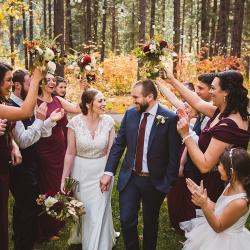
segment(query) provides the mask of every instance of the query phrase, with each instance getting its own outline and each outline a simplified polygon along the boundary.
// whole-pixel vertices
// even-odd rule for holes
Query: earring
[[[224,104],[226,101],[226,96],[224,96]]]

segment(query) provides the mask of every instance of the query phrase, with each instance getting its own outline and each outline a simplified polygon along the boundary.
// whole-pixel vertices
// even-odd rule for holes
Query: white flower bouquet
[[[64,187],[65,191],[65,194],[59,193],[59,192],[55,195],[44,194],[40,194],[36,201],[38,205],[42,206],[42,210],[43,210],[41,214],[45,213],[54,218],[60,221],[65,221],[69,218],[72,222],[77,220],[81,221],[81,217],[85,214],[83,203],[79,201],[70,195],[79,183],[73,179],[74,178],[69,177],[65,179],[65,183]]]

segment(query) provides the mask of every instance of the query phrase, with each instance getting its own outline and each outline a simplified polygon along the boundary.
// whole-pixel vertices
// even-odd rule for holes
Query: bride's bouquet
[[[65,178],[65,182],[64,186],[65,194],[59,193],[59,191],[56,195],[52,196],[44,194],[40,194],[36,201],[38,205],[42,206],[43,210],[41,214],[45,213],[54,218],[60,221],[65,221],[69,219],[74,222],[77,220],[81,221],[81,217],[85,214],[83,203],[79,201],[70,195],[74,190],[77,187],[78,183],[77,181],[70,177],[66,177],[68,178]]]
[[[30,65],[30,68],[39,68],[42,72],[47,73],[48,71],[52,72],[55,71],[55,67],[56,67],[55,63],[58,63],[63,60],[60,56],[61,52],[57,43],[56,42],[57,36],[56,38],[52,40],[44,37],[40,37],[40,38],[30,41],[28,40],[24,41],[24,45],[25,45],[31,58],[32,65]]]
[[[94,54],[90,55],[85,54],[81,53],[75,51],[75,54],[71,55],[67,55],[68,69],[73,70],[77,72],[81,79],[86,78],[89,84],[90,83],[94,82],[96,79],[96,58]]]
[[[145,78],[150,79],[155,79],[160,76],[160,72],[166,62],[167,56],[170,55],[171,50],[168,47],[168,45],[166,41],[158,38],[159,39],[151,40],[142,46],[138,47],[131,52],[137,57],[137,58],[141,64],[140,71],[140,76],[145,79]]]

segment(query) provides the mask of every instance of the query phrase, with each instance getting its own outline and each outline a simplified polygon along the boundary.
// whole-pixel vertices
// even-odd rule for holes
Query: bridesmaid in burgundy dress
[[[12,162],[13,166],[21,163],[21,155],[18,155],[18,148],[13,148],[13,146],[17,146],[13,142],[10,132],[14,123],[7,122],[5,129],[5,133],[0,135],[0,250],[8,250],[8,206],[9,184],[9,172],[10,162],[13,157],[15,162]],[[19,108],[8,106],[8,103],[6,101],[5,96],[8,96],[11,89],[12,81],[12,67],[7,64],[0,62],[0,119],[16,120],[20,120],[26,118],[32,114],[37,96],[37,92],[40,79],[42,79],[42,75],[39,70],[35,70],[31,83],[30,91],[23,106]],[[3,126],[2,123],[6,123],[1,120],[1,126]]]
[[[66,150],[65,139],[65,116],[53,127],[51,136],[46,138],[42,138],[38,141],[37,145],[38,159],[39,164],[38,169],[38,181],[41,194],[42,193],[46,193],[50,195],[54,195],[60,191],[60,187],[62,174],[63,170],[64,158]],[[47,113],[48,118],[52,112],[57,109],[63,109],[67,112],[72,113],[80,113],[80,109],[79,105],[75,105],[70,103],[64,99],[60,97],[52,95],[55,88],[55,84],[54,75],[50,74],[46,74],[46,80],[47,84],[41,87],[39,91],[39,97],[37,101],[38,106],[43,102],[47,103],[48,110]],[[52,239],[50,240],[58,239],[58,233],[64,224],[44,214],[39,217],[39,230],[38,240],[45,240]]]
[[[212,83],[210,92],[212,97],[213,104],[204,101],[191,91],[187,89],[169,72],[167,73],[172,85],[176,88],[189,104],[202,113],[210,117],[212,117],[205,128],[203,130],[199,138],[198,147],[190,136],[188,128],[188,120],[184,111],[179,117],[180,119],[178,123],[177,128],[185,143],[190,157],[195,165],[203,175],[204,185],[208,191],[208,195],[215,203],[223,190],[224,184],[220,178],[217,168],[220,155],[224,152],[225,148],[233,146],[246,149],[250,138],[250,130],[249,121],[250,115],[248,111],[249,100],[247,96],[248,92],[246,88],[243,85],[243,76],[237,71],[230,70],[216,74],[214,81]]]

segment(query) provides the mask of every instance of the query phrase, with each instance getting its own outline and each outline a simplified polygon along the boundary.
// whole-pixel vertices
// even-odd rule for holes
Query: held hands
[[[105,191],[109,191],[110,185],[112,180],[112,176],[110,176],[105,174],[101,177],[100,184],[100,188],[102,193]]]
[[[47,104],[48,103],[44,102],[38,107],[37,105],[36,110],[36,115],[35,113],[36,118],[42,120],[43,122],[46,118],[47,110],[48,109]]]
[[[177,124],[177,129],[182,138],[183,138],[189,135],[189,118],[187,112],[182,108],[178,108],[177,110],[177,114],[179,118],[179,120]]]
[[[0,136],[4,135],[6,131],[6,127],[7,125],[6,122],[7,124],[7,119],[0,119]]]
[[[56,109],[51,113],[50,118],[52,122],[56,122],[60,120],[64,117],[65,111],[64,113],[64,109],[56,108],[58,109]]]

